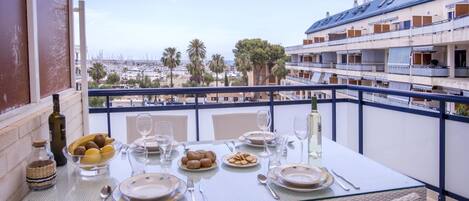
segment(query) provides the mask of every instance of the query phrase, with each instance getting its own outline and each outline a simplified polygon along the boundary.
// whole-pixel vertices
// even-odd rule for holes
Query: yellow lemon
[[[86,151],[83,157],[80,162],[84,164],[95,164],[100,162],[101,161],[101,157],[100,150],[95,148],[91,148],[87,150]]]
[[[105,146],[101,148],[102,161],[105,161],[113,157],[115,152],[115,150],[113,146],[111,145],[105,145]]]

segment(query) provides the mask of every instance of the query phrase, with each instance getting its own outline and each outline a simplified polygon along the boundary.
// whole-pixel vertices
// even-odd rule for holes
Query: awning
[[[332,77],[332,74],[330,73],[325,73],[323,79],[323,81],[328,83],[329,82],[331,77]]]
[[[361,78],[363,77],[355,76],[348,76],[348,79],[359,80],[363,79]]]
[[[447,93],[447,94],[456,95],[461,95],[462,90],[461,89],[449,88],[443,88],[443,91]]]
[[[411,87],[411,85],[410,83],[396,82],[389,82],[389,89],[398,90],[406,91],[410,91]],[[409,97],[398,96],[392,95],[388,95],[389,100],[390,99],[393,99],[398,101],[408,103],[410,99]]]
[[[311,81],[315,83],[319,83],[323,80],[321,80],[323,73],[317,72],[315,72],[312,77],[311,80]]]
[[[411,47],[401,47],[397,48],[390,48],[389,50],[388,65],[410,65],[410,60],[412,49]]]
[[[433,46],[422,46],[418,47],[413,47],[413,52],[436,52],[435,47]]]
[[[412,85],[412,89],[414,89],[424,91],[431,91],[433,88],[433,86],[425,85],[414,84]]]
[[[343,51],[337,51],[337,54],[357,54],[361,53],[361,50],[347,50]]]
[[[375,76],[363,76],[363,79],[368,80],[374,80],[372,81],[377,80]]]

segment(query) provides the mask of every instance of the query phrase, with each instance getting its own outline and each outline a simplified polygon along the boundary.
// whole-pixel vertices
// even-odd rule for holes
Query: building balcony
[[[383,72],[384,70],[384,64],[336,64],[336,69],[346,70],[359,71],[380,72]]]
[[[469,67],[456,67],[455,72],[455,77],[469,77]]]
[[[324,63],[306,62],[287,62],[286,65],[289,66],[295,66],[306,67],[323,68],[334,68],[335,64],[333,63]]]
[[[436,77],[448,77],[449,75],[449,69],[445,67],[428,67],[420,65],[416,65],[412,67],[412,71],[411,73],[411,68],[408,66],[400,66],[394,65],[388,67],[388,72],[394,74],[410,75],[411,74],[415,76]]]

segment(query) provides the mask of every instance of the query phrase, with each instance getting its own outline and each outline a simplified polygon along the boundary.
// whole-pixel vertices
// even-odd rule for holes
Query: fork
[[[233,148],[228,144],[228,142],[223,143],[227,146],[226,147],[231,151],[229,152],[234,152]]]
[[[191,199],[192,201],[196,201],[194,191],[195,191],[194,182],[193,184],[193,179],[189,177],[187,179],[187,191],[189,191],[191,195]]]
[[[207,201],[206,197],[202,188],[202,179],[199,184],[199,192],[201,193],[203,200],[203,201]]]

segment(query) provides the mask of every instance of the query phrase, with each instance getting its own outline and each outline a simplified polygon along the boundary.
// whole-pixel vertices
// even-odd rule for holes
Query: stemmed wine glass
[[[148,134],[149,136],[153,128],[153,121],[151,115],[148,113],[140,113],[142,114],[138,114],[136,120],[136,127],[138,132],[142,135],[144,148],[145,156],[145,160],[147,163],[148,159],[147,140]]]
[[[303,162],[304,148],[304,140],[306,140],[308,136],[307,133],[307,116],[305,115],[298,115],[294,117],[294,131],[295,135],[298,139],[300,141],[301,147],[301,152],[300,156],[301,160],[300,164],[301,163]]]
[[[156,123],[155,138],[158,145],[161,150],[160,159],[161,157],[161,162],[162,164],[167,160],[167,153],[166,153],[168,149],[172,144],[173,140],[173,128],[171,123],[166,121],[161,121]]]
[[[268,110],[259,110],[257,113],[257,125],[261,130],[263,134],[264,148],[263,152],[260,153],[259,156],[264,157],[268,157],[270,154],[267,148],[268,145],[267,144],[266,138],[269,127],[270,129],[271,122],[271,118],[270,111]]]

